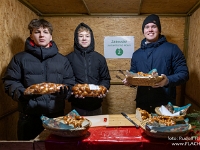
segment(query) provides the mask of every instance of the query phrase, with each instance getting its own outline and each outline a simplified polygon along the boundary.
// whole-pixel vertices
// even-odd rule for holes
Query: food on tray
[[[184,137],[189,133],[191,129],[191,125],[189,124],[178,124],[170,126],[154,126],[148,125],[145,121],[141,123],[141,127],[148,136],[158,138],[164,138],[175,137],[173,138],[180,137]]]
[[[79,115],[77,111],[75,109],[71,111],[65,116],[62,116],[54,118],[49,118],[45,116],[43,116],[42,114],[41,119],[43,123],[43,127],[47,130],[52,134],[53,134],[64,137],[79,137],[84,135],[88,133],[88,129],[90,128],[92,122],[86,118],[83,117]]]
[[[157,77],[158,76],[157,73],[153,72],[155,73],[150,74],[148,73],[138,72],[137,75],[138,73],[138,77]]]
[[[151,70],[149,73],[139,72],[135,73],[129,72],[127,70],[126,75],[126,79],[128,83],[132,85],[145,86],[152,86],[156,83],[161,81],[162,79],[163,81],[163,76],[158,76],[157,70],[155,69]]]
[[[99,85],[89,84],[76,84],[72,89],[73,94],[78,96],[79,97],[99,97],[97,96],[103,95],[107,93],[107,88],[103,86]]]
[[[69,129],[78,129],[85,128],[89,126],[90,126],[90,121],[82,116],[80,116],[76,110],[72,110],[72,111],[67,114],[67,115],[54,118],[49,118],[45,116],[43,116],[42,114],[41,119],[45,125],[46,126],[51,128],[62,129],[68,130]]]
[[[153,69],[147,73],[141,72],[142,71],[135,73],[127,71],[126,72],[126,76],[139,77],[150,77],[151,78],[158,77],[157,69]]]
[[[176,124],[176,121],[172,118],[174,117],[166,116],[154,116],[152,117],[151,117],[147,123],[148,125],[155,126],[172,126]]]
[[[66,123],[68,125],[73,125],[75,129],[76,128],[82,127],[82,124],[85,119],[83,118],[85,117],[80,116],[76,116],[73,118],[69,116],[65,116],[63,117],[64,123]]]
[[[35,84],[30,86],[24,91],[24,95],[37,94],[48,94],[58,92],[60,91],[60,88],[65,86],[64,84],[60,84],[50,83],[42,82],[44,83]],[[66,87],[67,89],[67,86]]]
[[[140,121],[141,121],[140,125],[144,131],[148,136],[159,138],[168,138],[169,136],[174,137],[184,136],[187,135],[191,128],[191,126],[192,125],[188,124],[188,118],[184,119],[184,116],[167,116],[156,114],[151,114],[148,119],[144,120],[141,119]],[[178,109],[179,111],[184,109],[184,110],[190,106],[190,104],[184,106],[179,109],[179,108],[173,106],[175,113]],[[141,115],[141,110],[142,109],[138,108],[136,110],[136,118],[138,117],[137,114],[137,113]],[[165,106],[163,106],[166,110],[167,110]],[[170,109],[172,109],[171,107]]]
[[[184,118],[183,116],[173,116],[173,118],[172,116],[173,120],[177,121],[181,121],[185,119]]]
[[[151,117],[151,115],[145,110],[140,109],[142,108],[137,108],[136,111],[136,118],[140,121],[146,120],[147,119]]]

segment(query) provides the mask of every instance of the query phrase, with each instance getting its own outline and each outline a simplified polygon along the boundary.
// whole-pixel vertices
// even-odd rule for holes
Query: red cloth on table
[[[62,137],[50,134],[47,139],[45,141],[45,146],[46,150],[101,150],[159,150],[157,149],[164,150],[176,150],[178,149],[185,150],[189,148],[191,150],[199,150],[200,148],[200,140],[196,141],[196,145],[192,145],[191,140],[187,141],[181,140],[172,140],[155,138],[149,137],[145,134],[141,128],[137,129],[134,127],[92,127],[88,129],[88,134],[82,137]],[[183,146],[173,146],[172,143],[183,143]],[[189,143],[184,143],[187,142]]]

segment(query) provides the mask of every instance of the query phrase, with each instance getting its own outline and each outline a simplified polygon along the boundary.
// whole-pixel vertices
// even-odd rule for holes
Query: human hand
[[[81,98],[83,99],[86,98],[81,95],[75,94],[72,92],[71,91],[71,95],[74,95],[75,98]]]
[[[126,78],[123,80],[122,81],[126,87],[127,86],[134,88],[137,88],[137,86],[129,84],[126,79]]]
[[[75,95],[75,98],[79,98],[83,99],[86,98],[81,95],[79,96],[80,95]]]
[[[162,74],[160,75],[163,76],[163,80],[161,80],[160,82],[153,84],[155,85],[151,87],[153,88],[156,88],[166,86],[169,82],[169,81],[166,75]]]
[[[55,93],[54,94],[54,95],[59,96],[66,98],[68,94],[68,88],[65,86],[61,86],[59,91]]]
[[[29,100],[35,98],[42,95],[36,94],[38,95],[34,94],[28,94],[26,95],[24,94],[25,88],[18,88],[16,89],[15,90],[13,96],[12,95],[13,100],[17,101],[22,100]]]
[[[123,82],[125,86],[131,86],[126,79],[126,78],[121,81]]]
[[[106,97],[106,96],[109,91],[108,89],[105,94],[101,94],[97,97],[99,98],[103,98]]]

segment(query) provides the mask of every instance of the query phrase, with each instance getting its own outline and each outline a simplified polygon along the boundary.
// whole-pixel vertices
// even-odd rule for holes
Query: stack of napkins
[[[166,107],[162,105],[159,109],[162,115],[167,116],[180,116],[180,111],[173,113],[170,112]]]
[[[174,109],[174,113],[171,113],[166,107],[162,105],[159,109],[162,115],[167,116],[179,116],[185,114],[186,114],[186,112],[191,105],[192,104],[187,104],[186,106],[180,107],[173,107]],[[171,105],[172,105],[170,102],[168,103]]]

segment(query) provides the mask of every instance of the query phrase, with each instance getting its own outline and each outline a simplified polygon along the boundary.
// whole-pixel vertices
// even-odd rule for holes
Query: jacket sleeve
[[[178,47],[179,46],[175,45],[173,46],[172,57],[172,67],[171,65],[173,72],[173,74],[168,76],[167,76],[169,80],[169,85],[172,86],[177,86],[183,84],[187,81],[189,80],[189,73],[188,68],[187,66],[185,57],[183,53]]]
[[[138,71],[136,65],[136,63],[134,57],[134,52],[132,55],[131,62],[131,66],[129,71],[135,73],[139,72]]]
[[[100,80],[99,84],[105,86],[109,91],[110,85],[110,81],[111,79],[109,71],[106,60],[103,56],[100,67]]]
[[[68,86],[68,90],[67,99],[71,96],[72,88],[74,86],[75,82],[75,77],[71,66],[70,63],[66,57],[65,56],[66,60],[64,65],[65,67],[63,83],[64,84]]]
[[[20,62],[17,60],[15,56],[14,56],[8,66],[4,75],[2,79],[4,84],[5,93],[6,93],[10,96],[11,96],[13,100],[18,101],[19,98],[23,93],[25,89],[22,83],[21,82],[22,80],[21,75],[22,71],[20,66]]]

